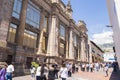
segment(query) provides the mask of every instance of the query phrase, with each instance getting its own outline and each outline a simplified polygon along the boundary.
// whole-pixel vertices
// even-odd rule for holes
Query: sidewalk
[[[72,77],[70,77],[66,80],[88,80],[88,79],[80,77],[79,71],[78,73],[72,74]],[[62,80],[60,79],[55,79],[58,80]]]
[[[98,72],[94,71],[96,72],[84,72],[80,71],[72,75],[72,77],[70,77],[66,80],[120,80],[119,74],[117,73],[112,72],[112,69],[109,69],[109,76],[107,77],[105,77],[105,72],[102,70],[101,70]],[[31,80],[31,76],[29,75],[25,75],[27,76],[14,77],[13,80]],[[62,80],[60,79],[55,79],[58,80]],[[34,80],[35,80],[35,79],[34,78]]]
[[[66,80],[87,80],[89,79],[84,79],[79,76],[79,73],[76,73],[71,76],[73,77],[70,77]],[[13,80],[32,80],[30,75],[25,75],[27,76],[14,77]],[[58,80],[62,80],[60,79],[55,79]],[[35,79],[34,78],[34,80],[35,80]]]

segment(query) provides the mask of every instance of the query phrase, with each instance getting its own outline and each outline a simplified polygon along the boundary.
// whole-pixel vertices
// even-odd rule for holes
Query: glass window
[[[38,9],[33,3],[29,3],[27,9],[26,23],[27,23],[31,25],[36,28],[39,28],[40,20],[40,13]]]
[[[74,38],[74,46],[77,46],[77,38],[75,33]]]
[[[44,32],[48,32],[48,17],[45,16],[44,19]]]
[[[15,38],[16,34],[17,25],[11,23],[10,25],[8,37],[8,42],[14,43],[15,42]]]
[[[36,48],[37,42],[37,33],[32,32],[28,30],[25,30],[24,35],[23,45],[26,46],[30,47],[31,48]]]
[[[65,44],[61,43],[60,44],[60,53],[63,54],[65,53]]]
[[[44,19],[44,27],[47,28],[48,26],[48,17],[45,16]]]
[[[65,27],[62,25],[60,25],[60,37],[64,38],[65,40]]]
[[[74,47],[74,54],[75,58],[78,58],[78,49],[75,49]]]
[[[47,45],[48,39],[47,37],[43,37],[42,40],[42,49],[44,53],[47,49]]]
[[[20,13],[22,5],[22,0],[14,0],[14,3],[12,16],[18,19],[19,19],[20,15]]]
[[[95,53],[95,52],[92,48],[92,52]]]

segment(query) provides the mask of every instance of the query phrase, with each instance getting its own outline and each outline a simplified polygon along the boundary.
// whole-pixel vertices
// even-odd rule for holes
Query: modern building
[[[103,62],[104,61],[103,54],[104,54],[103,50],[99,47],[98,48],[98,44],[97,46],[93,41],[89,41],[89,63],[94,62]]]
[[[114,33],[113,36],[114,41],[115,45],[115,51],[117,58],[117,60],[120,68],[120,44],[119,46],[120,42],[120,34],[119,36],[120,32],[120,0],[106,0],[107,2],[108,11],[111,25],[112,28]]]
[[[115,53],[106,52],[108,53],[104,53],[104,62],[111,62],[111,63],[116,61],[115,54]]]
[[[71,7],[70,0],[66,6],[61,0],[1,0],[0,3],[0,61],[5,61],[8,63],[14,62],[15,66],[16,72],[22,73],[26,70],[22,70],[30,68],[32,60],[41,63],[45,62],[44,63],[48,64],[58,62],[56,63],[61,64],[65,61],[80,62],[88,62],[88,39],[87,30],[85,22],[80,20],[76,26],[76,22],[72,19],[72,12],[73,12]]]

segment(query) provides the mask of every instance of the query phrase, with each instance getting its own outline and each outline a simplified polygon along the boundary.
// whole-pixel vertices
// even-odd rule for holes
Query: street
[[[84,72],[80,71],[73,74],[71,78],[70,76],[67,80],[120,80],[119,75],[120,74],[114,73],[113,74],[111,67],[109,70],[109,76],[107,77],[105,77],[105,72],[102,70],[101,70],[98,72],[91,72],[93,73],[89,72]],[[13,80],[31,80],[31,76],[29,75],[25,76],[19,77],[14,77]],[[60,79],[55,79],[58,80],[62,80]]]

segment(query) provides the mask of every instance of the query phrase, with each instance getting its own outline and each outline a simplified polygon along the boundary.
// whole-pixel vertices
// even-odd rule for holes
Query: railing
[[[26,52],[35,53],[36,52],[35,48],[31,48],[26,46],[23,46],[23,48],[25,51]]]
[[[32,48],[25,46],[23,46],[22,49],[26,52],[30,53],[34,53],[38,50],[36,48]],[[14,51],[16,47],[16,44],[14,43],[8,42],[7,47],[12,50]]]
[[[8,42],[7,45],[8,48],[14,50],[16,45],[16,43],[14,43]]]

